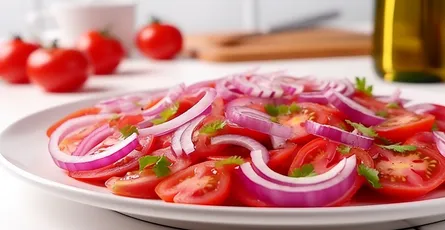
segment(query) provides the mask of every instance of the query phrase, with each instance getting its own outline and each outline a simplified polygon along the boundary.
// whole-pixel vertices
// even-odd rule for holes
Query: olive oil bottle
[[[373,42],[373,59],[377,73],[383,78],[388,81],[415,82],[436,82],[445,81],[445,0],[375,0],[375,24]]]

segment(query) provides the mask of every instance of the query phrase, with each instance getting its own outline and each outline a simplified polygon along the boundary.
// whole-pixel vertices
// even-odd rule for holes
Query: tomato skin
[[[139,30],[136,36],[136,44],[140,52],[144,55],[149,58],[158,59],[171,59],[177,55],[181,51],[182,47],[183,39],[181,33],[178,29],[171,25],[157,23],[153,23],[144,27]]]
[[[372,151],[377,151],[378,157],[374,160],[376,168],[379,172],[380,182],[382,187],[375,191],[398,200],[408,200],[423,196],[441,185],[445,180],[445,158],[435,149],[431,148],[431,143],[422,143],[423,134],[419,134],[417,137],[413,137],[410,141],[404,144],[415,145],[418,150],[411,152],[406,152],[402,154],[393,152],[389,150],[378,148],[372,149]]]
[[[101,110],[98,108],[93,107],[89,108],[84,108],[74,112],[64,117],[49,127],[46,133],[49,138],[53,132],[61,125],[67,121],[71,119],[83,116],[89,115],[93,115],[98,114]]]
[[[13,84],[22,84],[29,83],[29,79],[26,70],[26,66],[27,60],[31,53],[38,49],[40,47],[36,44],[28,43],[24,41],[19,37],[17,37],[1,45],[0,46],[0,77],[7,82]]]
[[[48,92],[70,92],[78,90],[84,85],[88,78],[90,71],[89,62],[86,56],[82,52],[72,49],[53,48],[47,49],[42,48],[33,52],[29,57],[27,61],[27,73],[31,81],[39,86]]]
[[[94,73],[98,75],[102,75],[109,74],[113,73],[117,68],[124,56],[125,55],[125,51],[121,43],[116,39],[112,37],[105,32],[89,31],[81,36],[78,42],[77,47],[78,49],[86,54],[93,65]]]
[[[418,115],[410,113],[407,113],[402,115],[393,117],[388,119],[374,128],[378,135],[382,137],[386,138],[395,142],[403,142],[413,134],[421,132],[430,131],[433,126],[435,119],[434,115],[425,114],[427,115]],[[400,122],[405,120],[409,121],[402,123]]]
[[[126,126],[131,125],[135,126],[136,125],[144,120],[143,116],[140,114],[136,114],[138,115],[125,115],[121,117],[117,120],[114,120],[110,121],[110,126],[115,126],[119,129],[123,128]]]
[[[272,170],[283,175],[287,175],[288,172],[293,160],[295,156],[301,148],[302,147],[295,144],[288,144],[288,145],[281,149],[270,150],[269,152],[270,158],[267,164]]]
[[[167,202],[183,203],[207,205],[220,205],[226,200],[230,192],[231,178],[230,173],[223,168],[215,168],[215,161],[207,161],[202,163],[192,166],[171,176],[160,183],[155,189],[156,192],[161,199]],[[197,190],[193,190],[200,185],[203,186]]]

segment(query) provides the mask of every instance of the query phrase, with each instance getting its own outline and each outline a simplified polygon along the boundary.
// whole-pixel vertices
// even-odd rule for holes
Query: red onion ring
[[[271,134],[270,138],[272,145],[273,148],[276,149],[282,148],[284,147],[286,143],[286,139],[281,137],[273,136]]]
[[[139,144],[136,133],[134,133],[127,138],[108,148],[104,151],[93,155],[77,156],[67,155],[59,149],[59,144],[65,136],[81,127],[83,127],[94,124],[107,118],[109,118],[109,115],[93,115],[89,116],[85,116],[69,120],[64,123],[54,131],[50,138],[49,145],[48,144],[49,151],[56,165],[61,168],[70,171],[84,171],[97,169],[112,164],[132,152]]]
[[[215,89],[217,90],[219,96],[223,98],[225,100],[230,101],[242,96],[244,95],[240,93],[235,91],[235,90],[229,88],[230,84],[231,84],[230,81],[226,80],[221,80],[217,82],[216,85]]]
[[[190,122],[189,123],[189,124],[182,134],[180,139],[180,143],[183,150],[187,155],[195,151],[195,147],[192,138],[193,140],[193,133],[197,126],[203,121],[206,116],[204,115],[200,115]]]
[[[421,103],[423,104],[418,104],[409,106],[404,109],[406,109],[413,112],[417,114],[423,114],[428,113],[435,110],[436,109],[435,105],[428,103]]]
[[[168,92],[166,96],[157,103],[148,109],[143,111],[141,115],[148,116],[154,115],[158,114],[173,103],[184,93],[185,89],[185,83],[184,85],[183,83],[179,85],[174,87],[170,90]]]
[[[271,135],[281,137],[286,139],[292,137],[292,127],[284,126],[280,124],[272,122],[270,116],[266,114],[256,110],[248,108],[242,107],[230,107],[226,112],[226,117],[229,121],[239,125],[246,128]]]
[[[100,127],[96,129],[84,138],[79,144],[76,149],[71,155],[76,156],[81,156],[85,155],[88,151],[97,145],[104,140],[113,133],[113,129],[110,128],[108,124]]]
[[[378,125],[385,120],[384,118],[377,116],[370,110],[366,108],[345,96],[335,91],[331,90],[327,94],[330,102],[338,109],[348,116],[349,119],[355,122],[363,123],[363,125],[370,126]]]
[[[295,187],[281,185],[267,180],[258,175],[250,163],[246,163],[240,166],[237,173],[243,183],[241,185],[245,186],[246,191],[256,195],[260,199],[281,207],[323,207],[342,197],[353,185],[357,176],[356,169],[356,159],[355,155],[346,159],[345,167],[336,177],[321,183]]]
[[[186,129],[190,124],[191,123],[186,123],[177,129],[172,136],[171,143],[171,147],[176,156],[178,156],[182,155],[183,151],[180,140],[182,135]]]
[[[440,153],[445,157],[445,133],[443,132],[437,131],[433,131],[433,133],[436,145]]]
[[[357,147],[365,150],[370,149],[372,145],[374,140],[373,138],[367,137],[361,135],[355,134],[345,131],[333,126],[320,124],[310,120],[305,121],[305,128],[308,133],[317,136],[329,139],[329,140],[354,147]]]
[[[196,117],[200,115],[206,111],[212,104],[215,99],[217,94],[214,88],[207,88],[200,90],[205,92],[204,96],[192,107],[188,110],[182,114],[176,117],[171,120],[164,123],[147,128],[143,129],[139,129],[139,134],[144,136],[152,134],[153,135],[161,135],[172,131]]]

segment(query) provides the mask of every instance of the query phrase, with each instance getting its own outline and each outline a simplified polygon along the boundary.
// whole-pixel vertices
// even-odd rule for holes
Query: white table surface
[[[84,91],[75,93],[59,94],[48,94],[31,85],[19,86],[8,85],[0,82],[0,131],[12,122],[24,116],[46,108],[81,99],[119,91],[148,89],[169,86],[183,81],[189,83],[205,79],[216,78],[232,72],[240,71],[255,67],[261,67],[265,70],[290,70],[295,73],[340,77],[345,76],[368,76],[377,88],[379,84],[385,84],[376,77],[372,68],[371,58],[366,57],[350,58],[318,59],[242,63],[226,64],[202,63],[190,60],[182,60],[156,63],[143,60],[126,61],[120,67],[120,75],[90,78]],[[41,229],[52,230],[69,230],[73,229],[96,230],[120,230],[124,229],[139,230],[158,230],[166,228],[145,223],[131,219],[110,211],[79,204],[55,197],[21,182],[0,168],[1,187],[0,192],[0,229],[15,230]],[[401,85],[401,87],[416,87],[440,93],[445,90],[445,85]],[[432,230],[445,229],[445,222],[420,228]]]

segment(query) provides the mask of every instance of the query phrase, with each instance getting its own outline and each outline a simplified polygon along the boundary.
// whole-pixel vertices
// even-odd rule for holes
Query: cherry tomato
[[[26,65],[28,57],[31,53],[39,48],[39,46],[35,44],[25,42],[19,37],[15,37],[15,38],[1,45],[0,46],[0,77],[7,82],[14,84],[18,84],[29,83],[29,79],[26,70]]]
[[[121,43],[117,39],[113,37],[106,31],[101,32],[97,31],[89,31],[81,36],[78,42],[77,47],[78,49],[86,54],[91,62],[94,70],[94,73],[100,75],[110,74],[114,72],[125,55],[125,51]]]
[[[215,161],[207,161],[205,162],[191,166],[185,170],[178,172],[160,183],[155,189],[156,192],[161,199],[168,202],[209,205],[218,205],[223,203],[229,195],[230,191],[231,180],[230,173],[223,168],[215,168]]]
[[[139,165],[139,158],[146,155],[151,154],[154,146],[153,143],[153,137],[149,136],[140,141],[143,146],[142,150],[140,151],[135,150],[131,153],[125,157],[119,160],[111,165],[99,169],[87,171],[83,171],[71,172],[68,173],[69,176],[77,179],[89,181],[103,181],[107,180],[112,177],[117,177],[124,176],[126,173],[137,169]]]
[[[407,113],[399,116],[395,116],[386,120],[382,123],[374,127],[379,136],[386,138],[395,142],[402,142],[404,141],[415,133],[427,131],[431,130],[435,120],[434,116],[429,114],[423,115],[418,115],[411,113]]]
[[[290,167],[295,156],[301,147],[295,144],[288,144],[288,145],[281,149],[270,150],[269,153],[270,158],[267,164],[272,170],[283,175],[287,175]]]
[[[88,78],[89,72],[89,63],[87,57],[81,52],[73,49],[55,48],[46,49],[42,48],[37,50],[30,55],[27,62],[27,73],[31,81],[39,86],[48,92],[69,92],[78,90],[83,86]]]
[[[83,116],[90,115],[98,114],[100,111],[100,109],[99,108],[91,107],[92,108],[87,108],[81,109],[66,116],[55,123],[49,127],[46,133],[48,137],[61,125],[67,121],[71,119]]]
[[[151,24],[146,26],[139,30],[136,37],[136,44],[142,54],[149,58],[158,59],[171,59],[177,55],[181,51],[183,39],[181,34],[179,30],[175,27],[171,25],[163,24],[162,25],[159,21],[155,21]]]
[[[105,184],[107,188],[117,195],[132,197],[153,199],[158,197],[155,191],[155,187],[163,180],[167,177],[157,177],[151,168],[147,168],[143,170],[139,170],[127,173],[124,177],[111,177]],[[171,167],[170,165],[171,175],[189,166],[191,162],[185,158],[176,158],[172,151],[170,147],[166,148],[154,151],[151,155],[158,156],[165,156],[173,163]]]

